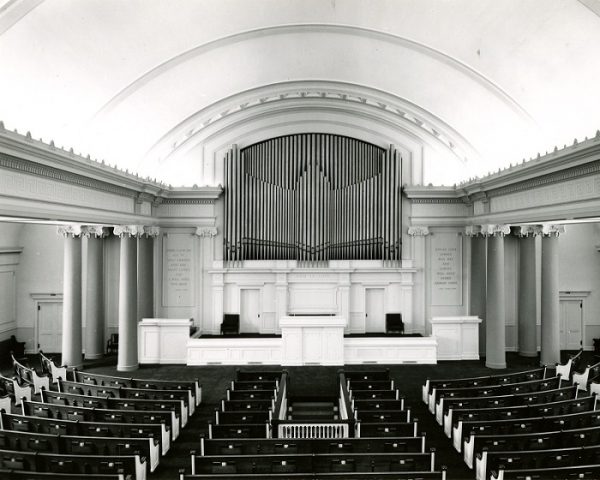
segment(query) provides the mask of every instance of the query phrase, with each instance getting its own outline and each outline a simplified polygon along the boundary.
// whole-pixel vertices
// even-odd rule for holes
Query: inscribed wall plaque
[[[431,283],[432,305],[441,306],[454,306],[462,304],[462,237],[453,232],[449,233],[437,233],[431,236]]]
[[[163,306],[174,307],[193,306],[193,274],[194,270],[193,265],[193,237],[188,234],[170,234],[163,239]]]

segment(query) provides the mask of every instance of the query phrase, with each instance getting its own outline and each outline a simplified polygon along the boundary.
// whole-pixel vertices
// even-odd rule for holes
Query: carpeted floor
[[[503,372],[486,368],[483,361],[448,361],[433,365],[377,365],[347,366],[346,370],[376,370],[389,367],[391,376],[406,399],[406,403],[411,409],[413,418],[419,419],[419,430],[426,433],[427,439],[426,446],[436,448],[436,468],[447,465],[448,471],[447,480],[474,479],[474,472],[468,469],[421,399],[421,387],[427,378],[453,378],[486,375]],[[214,412],[239,367],[221,366],[191,367],[176,365],[162,365],[160,366],[145,366],[134,372],[136,378],[150,378],[174,380],[186,380],[198,378],[202,384],[203,394],[202,403],[167,455],[161,459],[161,463],[156,472],[149,476],[150,480],[177,480],[180,468],[189,471],[190,460],[189,455],[191,450],[199,449],[199,435],[207,433],[207,421],[214,418]],[[289,397],[316,397],[335,396],[338,367],[307,366],[309,367],[286,367],[290,380]],[[508,368],[502,371],[517,371],[536,367],[539,363],[538,358],[526,358],[510,353],[506,355]],[[93,372],[125,376],[116,370],[114,364],[97,366],[88,365],[85,369]],[[281,368],[270,366],[252,366],[240,368],[255,370],[271,370]],[[592,361],[591,353],[588,353],[589,361]],[[563,352],[565,359],[569,352]],[[583,363],[589,363],[586,358]]]

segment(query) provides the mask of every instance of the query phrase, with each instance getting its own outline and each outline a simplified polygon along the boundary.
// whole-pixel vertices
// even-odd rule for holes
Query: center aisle
[[[426,432],[426,447],[436,447],[436,464],[448,466],[447,476],[448,480],[469,480],[475,478],[474,472],[468,469],[459,454],[455,451],[439,426],[421,399],[421,387],[427,378],[449,378],[468,377],[502,372],[486,368],[483,361],[448,361],[435,365],[364,365],[347,367],[347,370],[378,370],[389,368],[391,376],[413,412],[412,416],[419,419],[418,432]],[[190,468],[190,450],[199,450],[199,439],[201,434],[207,435],[207,422],[214,419],[215,411],[231,382],[236,376],[236,366],[217,366],[187,367],[178,365],[142,367],[136,373],[136,377],[172,380],[187,380],[198,378],[202,386],[203,396],[201,404],[166,456],[161,459],[161,463],[157,471],[147,476],[151,480],[177,480],[180,468]],[[336,388],[335,381],[339,367],[327,367],[312,366],[308,367],[286,367],[291,379],[290,394],[313,395],[335,395]],[[522,358],[515,354],[507,354],[507,363],[510,367],[503,371],[509,372],[537,366],[537,358]],[[85,369],[92,372],[119,375],[114,365]],[[273,366],[262,366],[252,365],[251,370],[272,370]]]

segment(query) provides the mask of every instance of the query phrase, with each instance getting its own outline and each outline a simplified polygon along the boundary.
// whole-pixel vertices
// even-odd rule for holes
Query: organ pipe
[[[305,262],[321,262],[329,260],[378,259],[389,265],[401,259],[401,169],[399,156],[393,146],[385,149],[354,139],[337,135],[312,133],[284,136],[262,142],[240,149],[235,146],[225,154],[224,177],[224,259],[229,262],[256,259],[293,259]]]

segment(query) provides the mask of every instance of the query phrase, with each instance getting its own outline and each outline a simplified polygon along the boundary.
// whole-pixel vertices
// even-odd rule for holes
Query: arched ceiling
[[[350,132],[369,141],[398,144],[417,163],[411,181],[451,184],[495,169],[593,133],[600,127],[600,3],[596,0],[265,0],[0,0],[0,118],[6,125],[106,161],[178,185],[214,183],[219,180],[214,167],[198,167],[214,162],[228,143],[248,143],[288,129]]]

